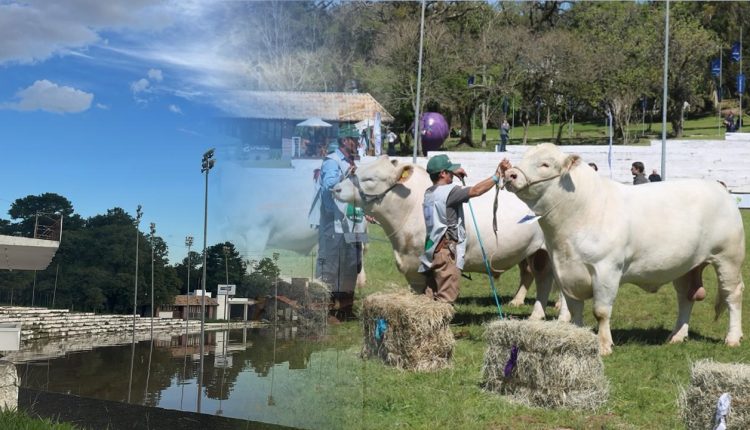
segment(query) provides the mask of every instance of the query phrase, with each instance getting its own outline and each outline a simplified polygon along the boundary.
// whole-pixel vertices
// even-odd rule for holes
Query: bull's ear
[[[413,166],[409,164],[405,164],[397,167],[396,171],[398,176],[397,177],[396,182],[403,183],[408,180],[411,176],[414,170]]]
[[[562,174],[567,173],[573,168],[578,165],[581,159],[579,155],[577,155],[573,154],[566,157],[563,163],[562,170]]]

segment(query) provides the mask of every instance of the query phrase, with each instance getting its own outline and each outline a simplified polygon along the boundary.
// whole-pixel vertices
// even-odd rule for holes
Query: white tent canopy
[[[296,125],[296,126],[301,127],[331,127],[332,125],[324,121],[320,118],[316,117],[313,117],[297,124]]]

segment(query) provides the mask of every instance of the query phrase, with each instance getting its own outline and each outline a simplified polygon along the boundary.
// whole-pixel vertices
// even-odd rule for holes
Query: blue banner
[[[745,89],[745,75],[740,73],[737,77],[737,87],[738,91],[740,94],[744,93]]]
[[[735,42],[732,46],[732,48],[731,57],[733,61],[737,62],[741,60],[741,46],[740,42]]]
[[[712,59],[711,62],[711,72],[713,77],[719,76],[721,73],[721,63],[720,59]]]
[[[475,82],[475,77],[474,75],[470,75],[467,80],[467,82],[469,87],[473,86]]]

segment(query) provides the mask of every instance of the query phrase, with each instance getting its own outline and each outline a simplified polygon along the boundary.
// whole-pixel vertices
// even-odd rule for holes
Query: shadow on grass
[[[616,345],[632,344],[649,345],[661,345],[666,343],[671,331],[661,327],[649,328],[613,329],[612,334],[613,340]],[[688,339],[698,341],[714,343],[721,343],[723,340],[705,336],[690,330]]]

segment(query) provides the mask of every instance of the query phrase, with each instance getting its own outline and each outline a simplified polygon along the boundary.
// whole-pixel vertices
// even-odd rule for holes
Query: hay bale
[[[311,280],[306,282],[302,289],[303,293],[299,297],[300,308],[298,312],[299,329],[306,335],[320,335],[324,334],[327,323],[327,318],[329,309],[331,292],[328,285],[317,280]]]
[[[485,389],[505,395],[511,400],[521,404],[548,408],[595,409],[607,401],[609,388],[599,350],[598,338],[589,330],[577,327],[567,323],[536,321],[502,320],[487,324],[485,334],[488,344],[483,367],[483,377]]]
[[[729,393],[731,397],[731,407],[726,419],[727,429],[750,429],[750,365],[734,363],[718,363],[711,360],[701,360],[693,364],[690,386],[682,389],[679,398],[681,414],[687,429],[709,429],[714,428],[714,417],[719,397],[724,393]]]
[[[409,292],[372,294],[364,299],[362,309],[362,318],[364,329],[364,346],[362,352],[362,358],[378,357],[388,364],[398,368],[419,371],[433,371],[450,366],[455,341],[449,326],[454,314],[453,307],[449,304],[437,302],[421,295],[415,295]]]

